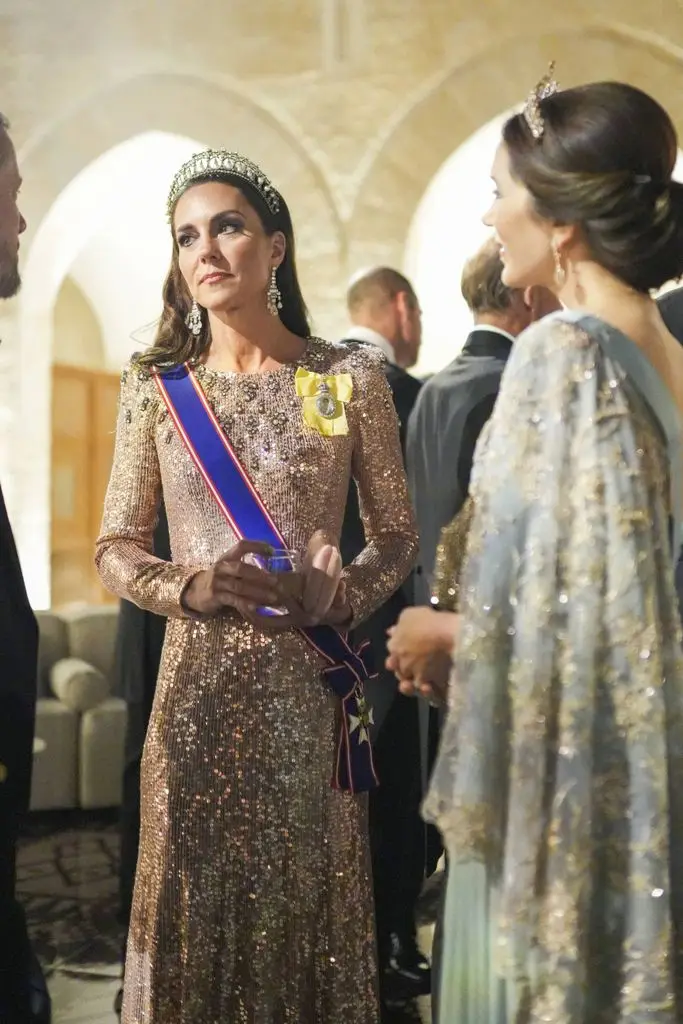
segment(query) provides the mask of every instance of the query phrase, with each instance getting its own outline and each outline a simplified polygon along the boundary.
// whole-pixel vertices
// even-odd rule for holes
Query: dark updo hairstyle
[[[683,186],[671,179],[677,156],[677,135],[669,115],[655,100],[634,86],[606,81],[560,91],[538,102],[544,130],[540,138],[534,138],[523,114],[512,116],[503,127],[503,139],[509,155],[512,176],[528,189],[539,216],[557,224],[578,224],[595,261],[633,289],[643,294],[683,275]]]
[[[277,282],[281,296],[282,307],[279,311],[280,319],[288,330],[305,339],[311,335],[308,315],[299,284],[296,267],[294,233],[290,212],[283,198],[278,193],[279,209],[277,213],[272,212],[256,188],[247,180],[227,171],[217,170],[192,178],[185,189],[211,181],[220,181],[237,188],[257,214],[267,235],[271,236],[279,231],[284,235],[286,246],[284,258],[277,270]],[[138,358],[139,365],[150,367],[157,365],[173,366],[198,360],[210,345],[211,339],[208,317],[203,316],[201,332],[197,337],[190,332],[185,322],[192,306],[192,298],[179,268],[177,240],[173,231],[173,247],[171,265],[163,287],[163,308],[153,345]]]

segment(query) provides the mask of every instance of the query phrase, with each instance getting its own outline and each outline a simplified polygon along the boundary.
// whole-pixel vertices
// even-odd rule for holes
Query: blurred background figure
[[[415,907],[425,873],[425,827],[419,814],[421,792],[418,715],[416,703],[398,693],[395,676],[385,669],[387,629],[394,624],[407,602],[403,590],[398,590],[354,633],[354,641],[370,640],[378,676],[366,686],[375,717],[372,732],[376,766],[381,785],[370,796],[370,828],[382,999],[385,1009],[402,1004],[430,991],[430,964],[419,951],[416,940]],[[417,362],[421,340],[421,309],[411,281],[393,268],[379,267],[361,272],[352,279],[346,298],[351,323],[343,342],[374,346],[385,355],[384,371],[398,416],[402,450],[409,417],[422,383],[406,371]],[[358,556],[366,542],[355,482],[351,482],[341,537],[341,551],[345,565]]]
[[[491,237],[465,265],[461,282],[462,295],[471,312],[474,325],[455,359],[425,382],[409,421],[406,456],[411,495],[417,514],[420,533],[420,555],[415,574],[416,604],[429,604],[435,554],[441,530],[459,513],[467,497],[474,453],[481,431],[492,414],[504,369],[516,336],[535,320],[558,308],[557,300],[545,289],[521,289],[508,287],[501,280],[502,266],[499,243]]]
[[[38,657],[38,635],[37,624],[29,603],[3,495],[0,489],[0,1021],[7,1024],[50,1024],[50,1002],[40,969],[31,948],[23,909],[16,897],[16,849],[19,831],[29,804],[33,749]],[[7,119],[0,113],[0,301],[12,298],[19,290],[19,239],[27,227],[18,206],[21,177]]]
[[[670,332],[683,346],[683,288],[678,287],[670,290],[659,298],[658,305],[663,321]],[[680,556],[676,565],[675,576],[677,596],[680,614],[683,622],[683,556]]]

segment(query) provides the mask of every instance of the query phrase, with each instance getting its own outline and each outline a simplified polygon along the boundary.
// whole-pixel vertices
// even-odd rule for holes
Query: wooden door
[[[78,602],[101,604],[114,600],[101,586],[94,567],[94,545],[99,532],[104,498],[112,462],[119,383],[119,375],[58,365],[53,368],[52,435],[52,524],[51,533],[52,607]]]

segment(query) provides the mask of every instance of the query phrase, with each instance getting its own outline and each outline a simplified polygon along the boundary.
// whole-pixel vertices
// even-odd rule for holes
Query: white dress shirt
[[[470,333],[473,333],[477,331],[485,331],[489,333],[493,333],[500,334],[512,343],[514,343],[515,339],[513,335],[503,329],[493,325],[483,324],[475,324],[472,328]]]
[[[344,340],[351,340],[374,345],[382,351],[389,363],[396,366],[396,359],[393,347],[389,341],[379,333],[373,329],[365,326],[357,325],[352,325],[348,330],[344,336]]]

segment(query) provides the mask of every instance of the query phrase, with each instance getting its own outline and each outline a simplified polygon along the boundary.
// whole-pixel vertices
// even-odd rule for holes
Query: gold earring
[[[556,285],[559,287],[563,286],[566,280],[566,271],[562,263],[561,255],[556,243],[552,242],[551,245],[554,263],[554,277]]]

